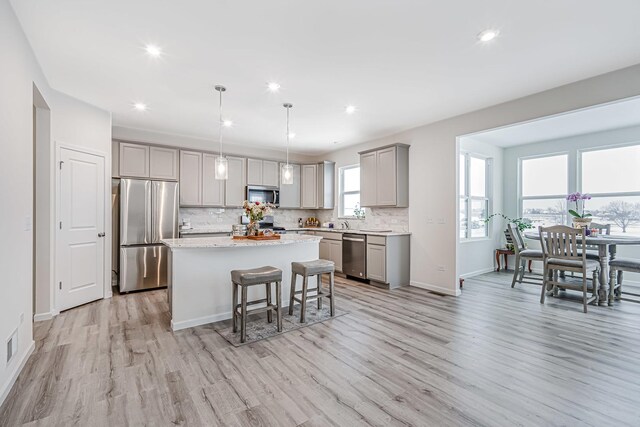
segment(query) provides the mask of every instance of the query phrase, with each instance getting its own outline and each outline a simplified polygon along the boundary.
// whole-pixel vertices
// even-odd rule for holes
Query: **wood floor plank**
[[[491,273],[466,280],[463,294],[458,298],[440,296],[412,287],[386,290],[336,277],[337,303],[346,315],[238,348],[231,346],[214,330],[227,322],[171,332],[165,290],[120,295],[70,310],[50,320],[34,324],[35,350],[0,410],[0,426],[147,426],[183,425],[204,426],[341,426],[346,425],[413,426],[446,425],[466,426],[559,425],[640,425],[640,303],[617,302],[611,307],[590,306],[587,314],[582,313],[579,299],[568,292],[539,305],[539,286],[522,284],[510,289],[511,273]]]

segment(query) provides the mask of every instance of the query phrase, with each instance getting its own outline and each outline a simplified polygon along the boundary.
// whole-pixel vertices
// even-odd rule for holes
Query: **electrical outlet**
[[[434,221],[433,218],[427,218],[427,224],[433,224]]]
[[[6,342],[6,363],[8,364],[13,358],[17,352],[18,348],[18,330],[16,329]]]
[[[438,271],[445,271],[445,267],[443,265],[439,265],[441,266],[438,266]]]

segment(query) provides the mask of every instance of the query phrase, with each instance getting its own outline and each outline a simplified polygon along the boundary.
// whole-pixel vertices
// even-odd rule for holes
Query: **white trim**
[[[486,268],[467,273],[460,275],[460,278],[466,279],[472,277],[484,274],[495,271],[495,267],[488,267]]]
[[[49,311],[49,312],[34,314],[33,319],[34,322],[37,322],[44,321],[52,319],[54,315],[52,311]],[[55,313],[58,314],[60,313]]]
[[[410,286],[411,286],[431,291],[438,294],[450,296],[457,296],[461,295],[461,291],[458,287],[454,290],[431,284],[415,281],[410,281]]]
[[[29,358],[33,353],[35,349],[35,341],[32,340],[29,347],[22,357],[19,364],[16,367],[0,390],[0,405],[2,405],[12,388],[14,384]]]

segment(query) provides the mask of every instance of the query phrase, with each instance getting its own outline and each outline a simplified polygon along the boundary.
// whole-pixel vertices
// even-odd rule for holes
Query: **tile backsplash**
[[[404,232],[409,231],[409,212],[407,208],[366,208],[366,215],[364,220],[348,219],[351,229],[388,229],[398,232]],[[242,214],[242,209],[196,208],[180,208],[180,221],[185,218],[190,219],[193,228],[199,228],[223,226],[237,224]],[[297,227],[298,218],[316,217],[322,222],[333,222],[337,224],[344,220],[337,219],[335,210],[323,210],[277,209],[273,212],[275,223],[280,226]]]

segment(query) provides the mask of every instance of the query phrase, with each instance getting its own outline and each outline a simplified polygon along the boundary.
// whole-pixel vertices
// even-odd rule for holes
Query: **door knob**
[[[99,233],[98,232],[98,237],[105,237],[105,233],[103,232]]]

